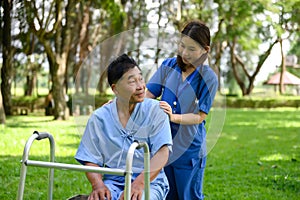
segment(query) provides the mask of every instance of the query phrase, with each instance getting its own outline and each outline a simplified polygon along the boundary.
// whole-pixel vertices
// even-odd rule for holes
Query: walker
[[[52,135],[46,132],[42,132],[34,131],[27,141],[24,148],[23,155],[21,163],[22,163],[20,178],[19,186],[18,191],[17,200],[22,200],[23,198],[25,183],[27,168],[27,166],[34,166],[38,167],[49,168],[48,187],[48,200],[52,200],[54,177],[54,169],[61,169],[77,171],[88,172],[95,172],[105,174],[117,175],[121,176],[125,176],[125,183],[124,196],[125,200],[129,200],[130,198],[131,189],[132,167],[133,157],[135,149],[144,148],[144,167],[145,189],[144,191],[146,200],[149,200],[150,196],[150,159],[149,148],[146,142],[142,142],[134,141],[131,145],[128,151],[126,159],[126,168],[125,170],[114,168],[109,168],[88,166],[78,165],[73,164],[59,163],[55,162],[55,143]],[[50,161],[48,162],[32,160],[28,159],[31,146],[34,140],[40,140],[48,138],[50,143]]]

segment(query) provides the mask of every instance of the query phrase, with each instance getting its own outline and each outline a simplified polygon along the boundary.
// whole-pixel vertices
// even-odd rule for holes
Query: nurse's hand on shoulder
[[[164,111],[164,112],[168,114],[170,119],[171,119],[172,115],[172,109],[170,105],[166,102],[164,101],[160,101],[160,109],[161,107]]]
[[[169,122],[170,121],[174,123],[181,124],[183,119],[182,120],[182,115],[180,114],[174,114],[172,108],[168,103],[164,101],[160,101],[160,106],[164,111],[164,112],[168,114],[169,118]]]

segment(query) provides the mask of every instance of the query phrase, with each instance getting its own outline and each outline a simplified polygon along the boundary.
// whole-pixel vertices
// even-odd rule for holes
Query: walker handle
[[[44,138],[49,138],[50,136],[50,134],[46,132],[42,132],[34,131],[33,135],[34,134],[37,134],[39,136],[35,139],[39,140],[46,139]]]

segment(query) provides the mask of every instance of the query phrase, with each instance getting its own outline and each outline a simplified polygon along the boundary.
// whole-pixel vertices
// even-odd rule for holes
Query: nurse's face
[[[197,63],[199,62],[199,58],[205,53],[206,53],[205,49],[200,46],[201,45],[189,37],[187,36],[183,36],[180,41],[178,49],[178,52],[181,57],[184,64],[191,64],[195,66],[199,65],[201,63]]]
[[[125,73],[123,75],[119,81],[115,84],[112,85],[112,88],[118,99],[126,103],[129,102],[130,104],[135,103],[141,102],[144,100],[145,96],[145,83],[141,72],[136,66]]]

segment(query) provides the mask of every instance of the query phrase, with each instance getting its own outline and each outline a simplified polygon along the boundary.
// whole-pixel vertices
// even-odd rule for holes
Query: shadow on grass
[[[29,121],[38,122],[42,122],[47,121],[45,122],[54,121],[54,117],[52,116],[41,116],[35,115],[29,114],[31,115],[17,116],[7,116],[8,121],[9,120],[13,119],[11,120],[18,121]]]
[[[8,128],[32,128],[37,126],[36,124],[50,123],[54,121],[53,118],[54,117],[40,116],[8,116],[7,119],[8,122],[4,125]]]

